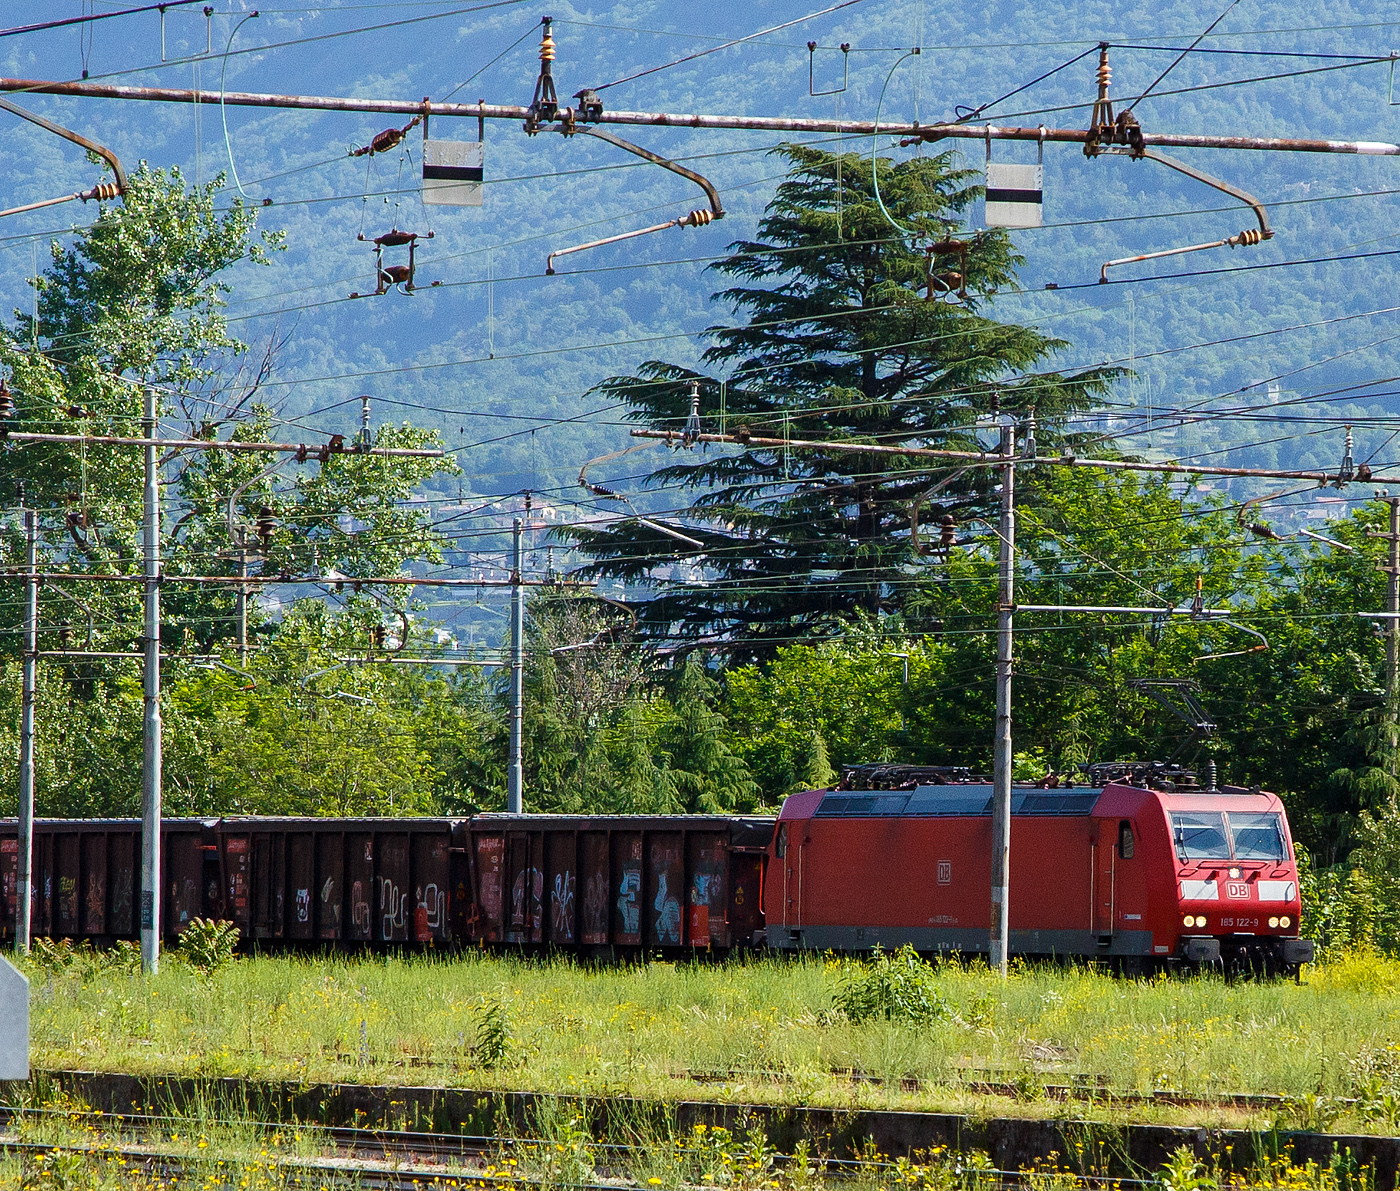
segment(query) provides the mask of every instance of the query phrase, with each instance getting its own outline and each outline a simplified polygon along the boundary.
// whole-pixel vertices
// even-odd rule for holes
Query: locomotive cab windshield
[[[1256,812],[1176,811],[1171,814],[1172,835],[1178,859],[1183,862],[1195,860],[1234,860],[1283,862],[1287,856],[1280,815],[1276,812]]]

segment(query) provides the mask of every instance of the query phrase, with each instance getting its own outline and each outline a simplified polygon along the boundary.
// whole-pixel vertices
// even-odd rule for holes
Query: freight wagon
[[[761,939],[761,869],[774,820],[705,816],[485,816],[469,818],[333,819],[262,818],[170,819],[162,824],[161,925],[170,942],[197,916],[232,921],[245,939],[309,945],[496,944],[614,954],[647,948],[725,950]],[[137,820],[38,820],[34,832],[31,934],[103,943],[139,937],[141,823]],[[0,934],[13,938],[17,910],[18,842],[15,820],[0,821]]]

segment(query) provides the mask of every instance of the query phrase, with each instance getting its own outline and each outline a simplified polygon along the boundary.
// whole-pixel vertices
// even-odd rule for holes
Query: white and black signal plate
[[[423,172],[422,199],[425,204],[479,206],[483,204],[484,142],[425,140],[423,144]]]
[[[1039,165],[1028,165],[988,162],[986,168],[985,223],[986,227],[1023,228],[1034,228],[1042,226],[1042,193],[1043,167]]]

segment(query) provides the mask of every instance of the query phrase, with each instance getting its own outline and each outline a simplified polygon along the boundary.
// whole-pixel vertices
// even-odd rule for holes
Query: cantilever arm
[[[1139,155],[1156,161],[1235,198],[1252,208],[1258,221],[1262,239],[1271,239],[1274,233],[1269,225],[1265,209],[1259,200],[1244,190],[1195,168],[1186,163],[1154,149],[1142,149]]]
[[[1270,647],[1266,637],[1261,633],[1236,621],[1222,618],[1217,622],[1227,625],[1244,633],[1258,640],[1261,643],[1245,649],[1197,656],[1193,661],[1213,660],[1245,655],[1257,652],[1268,651]]]
[[[1274,234],[1268,223],[1267,214],[1261,202],[1249,193],[1172,157],[1152,149],[1141,149],[1135,153],[1127,148],[1112,148],[1105,151],[1137,157],[1147,157],[1233,197],[1244,203],[1252,209],[1259,223],[1259,230],[1245,229],[1236,235],[1219,240],[1196,244],[1107,261],[1101,267],[1099,283],[1108,283],[1108,269],[1122,265],[1222,247],[1250,246],[1272,238]]]
[[[714,220],[723,219],[724,213],[717,190],[705,177],[676,163],[600,128],[589,126],[577,126],[576,131],[603,140],[684,177],[698,185],[706,194]]]
[[[77,133],[17,105],[7,99],[0,97],[0,108],[39,126],[52,133],[70,141],[103,158],[112,168],[115,177],[118,195],[124,194],[127,188],[127,177],[120,161],[114,152],[99,144]]]
[[[558,257],[630,239],[675,227],[699,227],[724,217],[724,212],[717,190],[705,177],[650,151],[596,127],[575,125],[571,123],[560,126],[565,135],[580,133],[596,137],[693,181],[704,191],[710,204],[708,209],[693,210],[686,215],[663,223],[588,242],[552,252],[546,259],[546,276],[555,274],[554,261]]]
[[[630,518],[637,523],[686,544],[695,550],[704,550],[705,543],[660,522],[641,516],[627,496],[612,489],[589,481],[585,475],[591,466],[623,456],[645,447],[630,447],[588,460],[581,466],[577,482],[597,498],[621,501],[631,510]],[[597,598],[606,600],[606,596]]]

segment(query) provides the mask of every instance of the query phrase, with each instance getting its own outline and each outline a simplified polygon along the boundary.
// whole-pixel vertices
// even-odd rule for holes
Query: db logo
[[[937,864],[937,883],[940,885],[951,885],[951,860],[940,860]]]
[[[1249,893],[1249,888],[1247,883],[1243,882],[1227,882],[1227,897],[1233,899],[1248,899]]]

